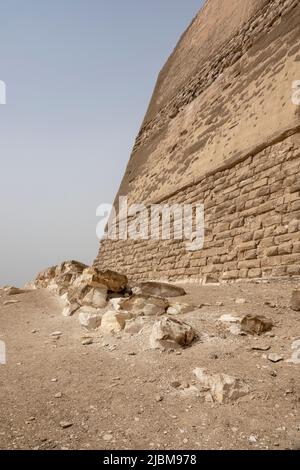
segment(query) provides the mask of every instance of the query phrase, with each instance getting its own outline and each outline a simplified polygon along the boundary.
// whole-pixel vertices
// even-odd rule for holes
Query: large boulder
[[[78,318],[80,325],[89,330],[94,330],[100,327],[103,316],[103,311],[100,310],[102,309],[97,309],[90,307],[81,307],[79,311],[79,315]]]
[[[119,307],[120,311],[126,311],[136,316],[140,315],[145,316],[157,316],[161,315],[165,313],[168,307],[168,303],[165,299],[148,296],[140,295],[134,295],[129,298],[124,299],[119,301]]]
[[[146,296],[169,297],[177,297],[187,295],[184,289],[180,287],[171,284],[159,282],[142,282],[136,286],[133,290],[135,294],[138,294]]]
[[[152,331],[150,338],[150,347],[153,349],[178,349],[182,347],[187,347],[193,342],[196,337],[196,333],[194,329],[188,324],[180,321],[174,318],[166,317],[156,322],[153,326]]]
[[[81,301],[83,305],[88,305],[93,306],[99,308],[103,308],[106,306],[107,302],[107,290],[106,286],[96,286],[98,287],[94,287],[87,291],[87,292]]]
[[[104,271],[100,271],[94,267],[89,267],[83,271],[82,275],[78,281],[80,283],[82,282],[88,284],[93,287],[102,286],[106,286],[109,291],[116,293],[122,292],[126,289],[128,284],[128,280],[126,276],[109,270]]]
[[[295,311],[300,311],[300,290],[294,290],[292,294],[291,303],[291,309]]]
[[[93,287],[86,283],[82,282],[78,283],[77,281],[72,285],[70,286],[67,293],[63,295],[62,299],[67,299],[66,302],[72,305],[87,306],[98,308],[104,308],[107,304],[107,290],[106,286],[101,285],[97,285],[97,287]]]
[[[109,335],[113,334],[118,333],[124,329],[126,324],[126,321],[130,319],[131,317],[130,313],[124,312],[108,311],[103,315],[101,323],[101,333]]]
[[[194,371],[194,373],[201,385],[209,394],[213,401],[220,403],[224,403],[236,400],[246,395],[249,391],[249,387],[241,380],[223,373],[215,374],[212,375],[208,373],[206,369],[196,368]]]

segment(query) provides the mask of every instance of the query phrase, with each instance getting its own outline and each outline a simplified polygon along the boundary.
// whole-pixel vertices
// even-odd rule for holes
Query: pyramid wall
[[[160,74],[148,110],[137,139],[115,202],[117,212],[119,196],[128,196],[128,204],[143,203],[148,207],[152,204],[186,204],[203,202],[205,211],[205,241],[203,249],[193,252],[186,251],[186,241],[170,240],[103,240],[95,264],[99,267],[117,270],[139,279],[202,279],[229,280],[267,277],[300,276],[300,108],[293,99],[293,83],[300,78],[300,0],[209,0],[186,31]]]

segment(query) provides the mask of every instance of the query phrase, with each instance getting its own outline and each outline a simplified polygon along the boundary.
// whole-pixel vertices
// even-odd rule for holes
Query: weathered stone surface
[[[118,293],[123,291],[127,288],[128,281],[126,276],[110,270],[100,271],[96,267],[91,267],[84,270],[80,279],[79,278],[79,282],[87,284],[93,287],[104,286],[110,291]]]
[[[133,315],[156,316],[163,315],[168,307],[168,302],[164,299],[149,296],[141,295],[134,295],[127,299],[121,300],[119,304],[120,311],[128,311]]]
[[[158,282],[145,282],[140,284],[134,289],[134,293],[146,296],[150,296],[167,297],[165,298],[172,297],[177,297],[187,295],[184,289],[180,287],[171,284]]]
[[[101,332],[108,335],[117,333],[121,331],[125,328],[126,322],[128,320],[132,317],[131,316],[130,314],[126,312],[107,311],[103,316],[102,318],[101,327]]]
[[[269,319],[263,316],[255,315],[246,315],[248,316],[244,317],[241,323],[241,330],[246,333],[261,335],[261,334],[271,330],[273,326],[273,322]]]
[[[294,290],[292,294],[291,305],[292,310],[296,311],[300,311],[300,290]]]
[[[102,318],[104,312],[98,309],[97,309],[90,307],[81,307],[79,311],[78,310],[79,315],[78,320],[79,318],[79,323],[84,327],[89,330],[94,330],[100,327]]]
[[[246,395],[249,391],[249,387],[241,380],[223,373],[210,375],[205,369],[199,368],[194,369],[194,373],[200,383],[205,390],[206,388],[213,400],[219,403],[224,403],[236,400]]]
[[[150,338],[150,347],[154,349],[169,349],[167,348],[176,349],[188,346],[193,342],[196,337],[196,333],[194,329],[189,325],[174,318],[166,317],[161,320],[157,321],[153,326],[152,332]]]

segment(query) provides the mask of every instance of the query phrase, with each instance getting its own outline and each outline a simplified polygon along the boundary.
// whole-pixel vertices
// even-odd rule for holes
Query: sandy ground
[[[0,339],[6,343],[7,363],[0,366],[0,449],[7,449],[285,449],[300,449],[300,366],[285,362],[291,355],[291,343],[300,336],[300,314],[289,309],[290,292],[300,284],[296,282],[280,282],[268,284],[243,284],[203,287],[195,285],[185,285],[189,295],[179,300],[196,305],[209,304],[193,312],[178,316],[195,327],[199,334],[199,340],[190,347],[179,352],[162,352],[149,349],[149,327],[134,337],[126,333],[104,339],[99,332],[88,333],[95,340],[91,345],[83,346],[82,341],[87,333],[80,327],[77,317],[63,318],[58,300],[50,293],[42,290],[11,297],[0,293]],[[250,387],[250,394],[230,404],[207,403],[201,394],[195,395],[186,386],[197,384],[193,371],[195,367],[205,367],[212,373],[222,372],[243,379]],[[235,336],[228,331],[228,326],[217,321],[225,313],[243,315],[250,313],[263,314],[275,322],[273,330],[258,339],[252,336]],[[268,353],[277,353],[285,359],[277,364],[268,361]],[[271,348],[268,352],[252,350],[258,345]],[[19,300],[17,304],[3,306],[8,299]],[[63,332],[59,340],[50,336],[55,331]],[[241,305],[235,304],[237,298],[244,298],[247,302]],[[182,384],[180,388],[173,388],[175,380]]]

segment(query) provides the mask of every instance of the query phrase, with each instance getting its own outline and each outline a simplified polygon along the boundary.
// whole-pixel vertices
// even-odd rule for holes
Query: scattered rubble
[[[219,374],[214,374],[212,375],[207,372],[207,370],[201,368],[197,368],[193,371],[195,375],[202,386],[208,393],[206,397],[208,399],[211,397],[213,401],[220,403],[224,403],[235,400],[244,396],[249,393],[249,387],[241,380],[223,373]]]
[[[186,300],[131,294],[129,288],[125,292],[109,294],[107,287],[101,284],[99,290],[105,295],[105,307],[99,308],[90,305],[96,301],[93,290],[98,288],[94,280],[83,280],[80,274],[61,299],[46,292],[36,292],[22,299],[22,308],[17,306],[11,322],[16,322],[10,336],[0,337],[9,344],[15,340],[15,331],[28,304],[33,309],[39,297],[41,302],[34,318],[24,316],[24,332],[18,331],[34,348],[49,355],[53,352],[45,380],[49,387],[49,420],[60,434],[74,435],[59,424],[61,420],[73,423],[75,436],[81,432],[81,418],[77,413],[77,401],[81,400],[79,414],[83,409],[92,414],[87,423],[83,417],[83,428],[99,429],[96,434],[103,447],[103,434],[112,435],[111,442],[121,442],[117,429],[123,429],[123,423],[116,426],[109,421],[110,403],[114,404],[116,419],[126,420],[126,426],[132,430],[130,420],[143,424],[146,417],[154,429],[160,429],[155,420],[155,413],[170,437],[172,432],[167,423],[169,419],[184,430],[186,421],[191,429],[198,424],[198,415],[202,429],[208,429],[211,437],[215,431],[214,419],[218,419],[226,437],[230,440],[230,429],[243,429],[244,437],[239,445],[262,447],[260,437],[250,442],[249,437],[266,435],[271,439],[271,426],[289,413],[293,413],[298,396],[298,382],[296,370],[300,363],[300,342],[296,315],[287,315],[284,321],[277,321],[276,313],[264,304],[266,298],[276,298],[276,285],[262,290],[249,285],[249,298],[258,295],[254,306],[261,308],[259,318],[264,315],[274,321],[274,329],[263,336],[251,336],[241,330],[241,323],[249,309],[242,315],[244,307],[235,307],[233,303],[239,296],[239,285],[206,288],[189,285]],[[74,323],[57,315],[68,302],[76,307]],[[254,417],[256,428],[248,428],[239,423],[240,415],[244,419],[248,414]],[[30,362],[26,352],[18,371],[28,374]],[[288,313],[289,289],[277,297]],[[98,370],[95,379],[85,375],[77,383],[76,374],[79,366],[84,375],[93,370]],[[42,389],[37,408],[31,408],[22,419],[22,424],[42,406]],[[264,409],[272,421],[267,431],[262,426]],[[130,414],[122,415],[122,396],[129,402]],[[189,372],[200,364],[201,372],[191,378]],[[198,445],[192,434],[186,431],[192,447]],[[218,309],[216,303],[220,298],[229,308]],[[211,307],[200,311],[195,305],[207,303]],[[74,387],[66,373],[66,367],[75,379]],[[276,403],[280,405],[277,416],[271,415]],[[10,310],[3,308],[3,320],[10,316]],[[103,418],[100,429],[96,424],[95,416]],[[41,372],[36,362],[35,384]],[[288,447],[292,445],[287,438],[279,444]],[[42,421],[37,419],[29,427],[34,428]],[[80,445],[84,445],[86,437],[83,430]],[[138,409],[129,400],[134,395]],[[102,402],[98,407],[99,394],[104,397]],[[294,417],[283,423],[291,425]],[[153,310],[159,307],[158,317]],[[78,394],[70,400],[76,389]],[[194,341],[199,334],[201,341]],[[226,435],[227,421],[230,425]],[[74,299],[81,301],[76,306]],[[90,296],[84,295],[85,288]],[[56,412],[53,420],[52,409]],[[30,394],[35,393],[32,386]]]
[[[250,314],[243,318],[241,324],[241,330],[246,333],[260,335],[271,330],[273,326],[273,322],[265,317],[263,316],[256,315],[252,315]]]
[[[152,331],[150,338],[150,347],[153,349],[177,349],[181,347],[185,347],[190,345],[194,341],[196,337],[196,332],[191,326],[186,323],[180,321],[171,317],[166,317],[161,320],[157,321],[153,326]]]
[[[122,293],[127,289],[128,281],[126,276],[108,270],[104,271],[100,271],[94,267],[89,267],[76,261],[68,261],[57,266],[49,268],[38,275],[32,286],[35,288],[46,288],[55,293],[61,296],[63,304],[63,315],[67,317],[72,315],[79,310],[81,306],[89,306],[95,308],[103,308],[107,305],[109,293]]]

